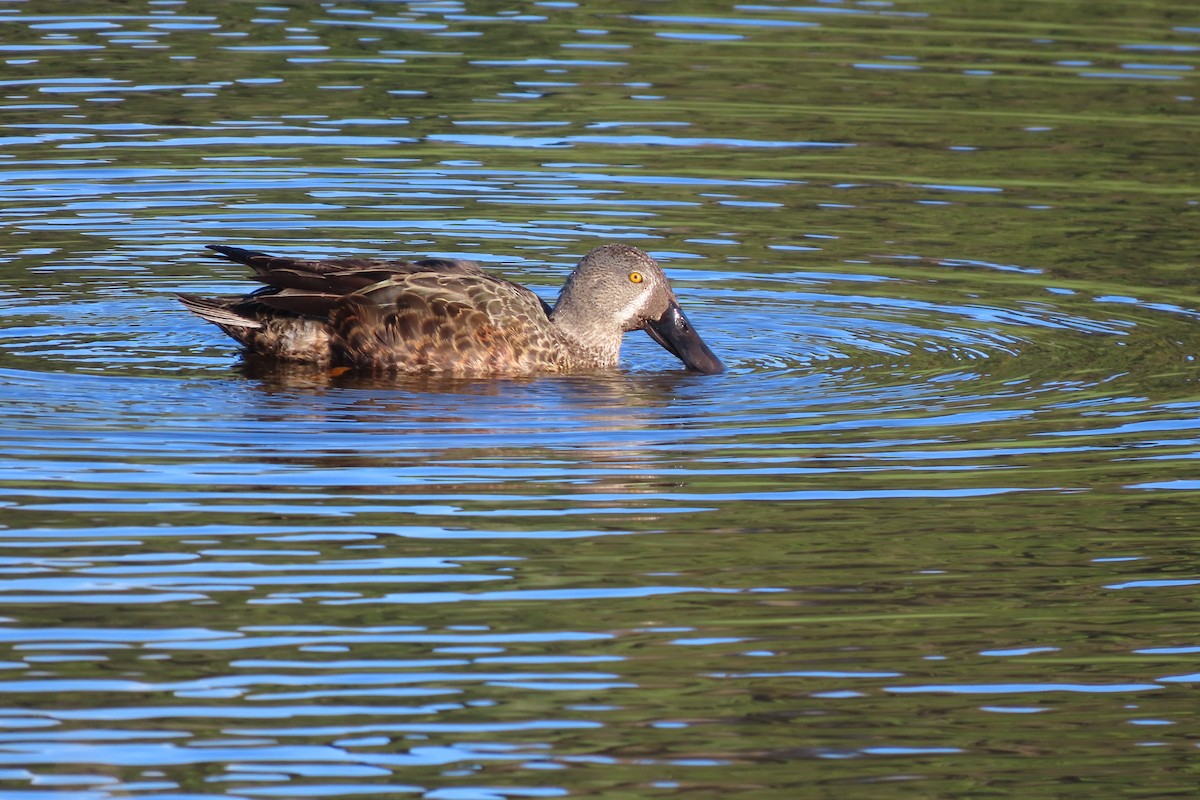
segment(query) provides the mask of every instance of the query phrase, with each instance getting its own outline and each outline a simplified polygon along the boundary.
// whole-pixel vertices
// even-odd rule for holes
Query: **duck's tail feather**
[[[219,326],[232,334],[231,329],[261,329],[264,325],[259,321],[243,316],[232,309],[227,301],[214,298],[208,298],[185,294],[178,294],[177,297],[186,308],[200,317]]]

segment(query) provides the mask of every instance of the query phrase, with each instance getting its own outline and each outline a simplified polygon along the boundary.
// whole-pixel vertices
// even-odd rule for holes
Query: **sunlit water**
[[[211,4],[138,0],[134,4],[25,2],[0,7],[0,400],[0,616],[0,792],[5,798],[426,797],[442,800],[541,797],[1035,797],[1190,796],[1195,790],[1200,432],[1196,76],[1200,15],[1187,3],[1052,3],[914,2],[793,5],[531,3]],[[694,376],[640,333],[629,336],[620,374],[497,381],[357,378],[243,364],[232,341],[176,304],[172,293],[246,290],[242,270],[202,250],[216,242],[292,254],[447,255],[472,258],[550,298],[579,256],[604,240],[639,245],[663,262],[691,319],[730,368],[724,376]]]

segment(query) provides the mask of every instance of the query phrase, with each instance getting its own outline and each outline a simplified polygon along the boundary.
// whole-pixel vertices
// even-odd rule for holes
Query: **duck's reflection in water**
[[[631,494],[660,494],[674,487],[664,484],[663,470],[687,458],[679,443],[716,434],[705,412],[712,402],[702,376],[687,372],[647,373],[599,372],[580,375],[488,380],[432,376],[398,376],[331,371],[248,359],[241,366],[249,391],[241,392],[246,422],[256,418],[279,434],[289,424],[293,435],[311,437],[309,447],[267,457],[280,463],[320,463],[321,468],[375,467],[401,471],[418,482],[401,481],[385,494],[418,492],[428,481],[458,483],[473,496],[512,495],[512,509],[532,501],[539,507],[565,508],[568,495],[589,504],[622,505]]]

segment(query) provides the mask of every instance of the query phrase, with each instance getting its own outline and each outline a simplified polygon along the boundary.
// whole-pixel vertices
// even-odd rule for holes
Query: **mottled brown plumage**
[[[473,375],[511,375],[613,368],[618,363],[621,337],[625,331],[642,328],[689,367],[702,372],[720,372],[724,368],[687,322],[661,269],[647,253],[628,245],[608,244],[591,251],[571,273],[553,310],[529,289],[483,271],[476,262],[430,258],[416,261],[361,259],[307,260],[273,256],[227,246],[210,246],[222,255],[250,267],[263,288],[240,298],[203,298],[181,294],[184,305],[240,342],[250,354],[281,360],[368,370]]]

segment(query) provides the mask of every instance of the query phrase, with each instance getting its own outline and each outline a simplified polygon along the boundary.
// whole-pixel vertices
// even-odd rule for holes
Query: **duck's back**
[[[252,268],[263,288],[244,297],[227,300],[183,297],[185,305],[241,342],[250,353],[276,359],[407,372],[443,372],[465,374],[519,374],[565,368],[563,342],[550,323],[548,307],[531,290],[485,272],[475,262],[432,259],[411,262],[370,259],[304,260],[279,257],[219,245],[213,249]]]

